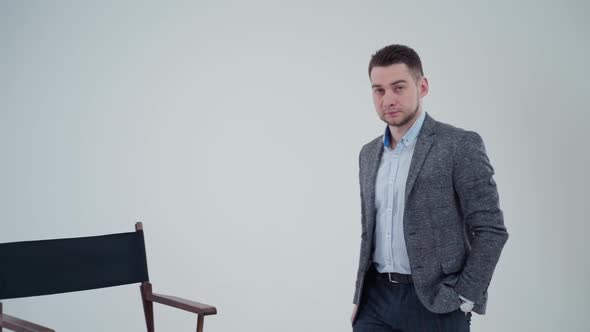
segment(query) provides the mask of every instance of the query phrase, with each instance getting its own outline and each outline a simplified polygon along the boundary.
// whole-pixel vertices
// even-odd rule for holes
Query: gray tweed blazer
[[[487,290],[508,235],[500,208],[496,184],[493,178],[494,171],[488,159],[482,139],[476,132],[465,130],[434,120],[427,112],[423,126],[417,140],[406,184],[404,219],[404,236],[417,295],[427,309],[436,313],[452,312],[460,306],[459,294],[475,302],[474,312],[485,315],[487,300]],[[359,173],[362,215],[361,219],[362,229],[359,265],[353,303],[360,303],[366,273],[372,263],[374,228],[376,221],[375,196],[375,181],[383,149],[382,135],[362,147],[359,158],[360,168]]]

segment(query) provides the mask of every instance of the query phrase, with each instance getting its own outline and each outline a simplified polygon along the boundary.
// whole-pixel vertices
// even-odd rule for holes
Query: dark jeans
[[[376,276],[376,271],[372,268],[367,274],[362,297],[353,326],[353,332],[470,332],[470,325],[471,313],[465,314],[459,309],[449,313],[439,314],[428,311],[422,304],[418,298],[413,284],[404,284],[392,283]]]

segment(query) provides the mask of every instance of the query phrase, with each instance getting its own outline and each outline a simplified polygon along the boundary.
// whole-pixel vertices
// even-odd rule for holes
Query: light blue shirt
[[[386,128],[383,140],[384,148],[377,175],[375,190],[376,223],[375,234],[375,249],[373,255],[373,260],[379,273],[391,272],[411,274],[410,266],[404,237],[403,224],[405,201],[405,186],[417,138],[423,124],[426,112],[422,111],[422,113],[416,120],[412,126],[404,135],[393,150],[389,147],[392,138],[388,126]]]

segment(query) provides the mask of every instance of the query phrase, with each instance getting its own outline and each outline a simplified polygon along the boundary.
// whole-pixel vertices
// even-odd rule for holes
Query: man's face
[[[370,79],[372,86],[372,95],[375,108],[380,118],[390,126],[401,127],[407,124],[415,118],[421,108],[421,98],[425,96],[428,92],[428,80],[424,77],[420,77],[417,81],[405,63],[399,63],[384,67],[373,67],[370,74]]]

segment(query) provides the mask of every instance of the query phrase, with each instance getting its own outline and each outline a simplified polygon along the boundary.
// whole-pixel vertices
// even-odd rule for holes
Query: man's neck
[[[403,126],[393,126],[389,125],[389,129],[391,136],[390,144],[390,148],[393,149],[395,148],[397,144],[405,134],[413,125],[421,115],[423,111],[420,108],[419,110],[413,119]]]

